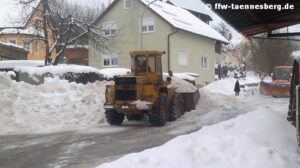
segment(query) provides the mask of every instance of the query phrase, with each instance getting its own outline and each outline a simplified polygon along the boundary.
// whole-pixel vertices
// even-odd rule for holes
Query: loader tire
[[[183,101],[182,96],[178,93],[174,95],[170,102],[169,107],[168,117],[168,121],[174,121],[182,115],[183,115]]]
[[[122,114],[118,113],[115,109],[107,109],[105,112],[107,122],[112,125],[121,125],[124,119],[124,114]]]
[[[167,112],[165,113],[163,113],[163,110],[166,110],[167,106],[167,98],[165,94],[162,94],[156,101],[153,106],[152,112],[149,116],[149,121],[152,126],[164,126],[167,120]]]
[[[127,119],[130,121],[141,121],[144,117],[144,115],[142,114],[134,114],[130,115],[127,115]]]

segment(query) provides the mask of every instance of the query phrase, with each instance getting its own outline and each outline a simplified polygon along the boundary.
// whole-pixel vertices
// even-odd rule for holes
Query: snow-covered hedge
[[[40,84],[44,82],[46,76],[47,77],[53,77],[57,76],[61,79],[64,79],[69,81],[70,82],[82,83],[85,84],[89,82],[94,82],[98,80],[102,80],[104,76],[100,73],[98,69],[86,66],[76,65],[59,65],[57,66],[33,67],[25,67],[21,66],[19,67],[15,67],[14,70],[17,74],[17,81],[24,81],[31,84]]]

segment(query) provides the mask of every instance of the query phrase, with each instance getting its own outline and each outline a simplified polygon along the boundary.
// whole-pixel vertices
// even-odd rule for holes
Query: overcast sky
[[[195,11],[199,11],[201,12],[206,11],[203,13],[208,13],[213,19],[214,20],[211,24],[215,25],[222,21],[222,19],[215,14],[210,10],[207,9],[205,5],[200,1],[202,0],[170,0],[173,2],[178,6],[190,9]],[[15,11],[17,10],[16,3],[12,0],[0,0],[0,27],[3,26],[7,25],[9,21],[8,12],[11,17],[14,17],[18,14]],[[93,2],[98,2],[96,3],[102,2],[106,3],[110,0],[68,0],[66,1],[75,2],[79,2],[83,4],[84,5],[91,5],[96,4]],[[242,38],[241,37],[241,35],[237,32],[231,28],[231,30],[233,33],[233,37],[236,41],[240,41],[236,39]],[[294,32],[299,32],[300,30],[300,26],[298,25],[299,26],[294,26],[289,28],[289,31]]]

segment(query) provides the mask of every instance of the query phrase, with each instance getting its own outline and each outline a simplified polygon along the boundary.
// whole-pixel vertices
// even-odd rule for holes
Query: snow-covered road
[[[119,127],[114,127],[107,125],[103,125],[98,127],[60,133],[29,135],[20,135],[0,136],[0,165],[3,167],[29,167],[33,168],[44,167],[79,167],[77,168],[94,167],[105,162],[114,160],[124,155],[129,153],[142,151],[149,148],[161,145],[173,138],[179,135],[187,134],[197,130],[206,125],[211,125],[237,116],[253,109],[259,106],[268,106],[271,108],[279,105],[287,109],[288,102],[288,98],[276,98],[260,96],[250,97],[235,97],[217,94],[213,95],[205,95],[203,92],[201,99],[195,111],[187,113],[176,122],[169,123],[164,127],[160,128],[150,127],[147,121],[134,123],[130,122],[125,122],[123,126]]]

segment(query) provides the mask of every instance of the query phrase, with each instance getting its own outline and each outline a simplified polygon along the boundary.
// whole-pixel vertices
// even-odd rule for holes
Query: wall
[[[67,56],[68,64],[75,64],[84,65],[88,65],[88,53],[89,53],[88,49],[84,48],[67,48],[66,51]]]
[[[171,36],[170,45],[170,59],[171,69],[174,72],[191,72],[199,74],[201,76],[197,80],[198,83],[208,83],[214,81],[214,76],[215,70],[214,70],[216,58],[215,47],[215,40],[181,30]],[[119,63],[118,67],[123,67],[130,68],[130,59],[127,52],[134,50],[140,50],[140,16],[145,6],[136,0],[133,1],[133,7],[130,9],[123,9],[124,4],[122,0],[120,0],[101,20],[96,26],[101,27],[102,23],[109,21],[115,21],[118,25],[118,33],[113,42],[112,51],[118,53],[119,57]],[[148,10],[145,13],[144,18],[153,17],[155,20],[155,32],[151,33],[143,33],[144,50],[153,50],[164,51],[167,53],[163,57],[163,71],[167,73],[168,39],[168,35],[176,31],[177,30],[173,28],[160,17]],[[97,48],[90,42],[89,55],[89,65],[98,68],[103,68],[102,63],[101,51],[97,50]],[[187,52],[189,56],[189,65],[187,66],[178,65],[178,52],[182,50]],[[209,56],[209,69],[201,69],[201,56]]]
[[[114,39],[113,44],[111,50],[119,55],[119,63],[118,67],[123,67],[130,68],[130,62],[129,51],[142,50],[140,45],[141,41],[140,30],[140,20],[141,14],[145,7],[138,0],[133,0],[133,5],[131,9],[124,9],[124,5],[123,0],[120,0],[102,19],[97,25],[99,27],[105,22],[109,21],[113,21],[118,24],[117,35]],[[143,50],[148,50],[167,51],[167,37],[171,30],[170,26],[166,23],[158,16],[150,11],[146,11],[143,18],[153,17],[155,21],[155,31],[152,33],[143,33]],[[101,51],[97,50],[97,47],[93,47],[93,43],[90,43],[89,54],[89,65],[98,68],[104,68],[102,65],[102,58]],[[167,69],[167,54],[163,56],[164,61],[163,70],[166,71]]]
[[[171,69],[174,72],[190,72],[199,74],[200,78],[197,78],[197,83],[203,84],[208,83],[214,81],[215,65],[217,53],[216,55],[215,50],[215,40],[211,39],[181,30],[171,37],[170,47],[171,49]],[[185,51],[188,55],[188,65],[180,65],[178,60],[179,60],[178,52]],[[203,69],[201,66],[201,56],[208,56],[209,62],[208,69]]]

